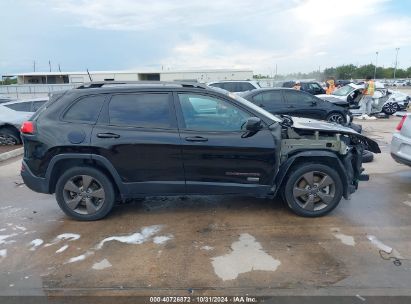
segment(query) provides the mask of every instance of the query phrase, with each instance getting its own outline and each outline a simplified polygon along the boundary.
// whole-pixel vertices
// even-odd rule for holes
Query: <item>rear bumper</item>
[[[406,166],[411,166],[411,161],[407,159],[401,157],[393,153],[391,153],[392,158],[397,162],[401,164],[408,165]]]
[[[49,194],[49,184],[47,179],[36,176],[32,173],[27,165],[23,160],[22,164],[21,175],[24,182],[27,187],[36,192]]]
[[[393,135],[391,143],[391,155],[394,160],[402,164],[406,165],[411,166],[411,138],[409,138],[403,135],[402,136],[400,132],[397,132],[393,134]]]

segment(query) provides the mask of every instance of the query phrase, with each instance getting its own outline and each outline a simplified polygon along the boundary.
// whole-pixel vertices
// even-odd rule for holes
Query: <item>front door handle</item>
[[[208,138],[203,137],[199,136],[195,136],[191,137],[186,137],[185,139],[186,141],[195,142],[204,142],[208,141]]]
[[[98,133],[97,136],[99,138],[120,138],[120,135],[113,133]]]

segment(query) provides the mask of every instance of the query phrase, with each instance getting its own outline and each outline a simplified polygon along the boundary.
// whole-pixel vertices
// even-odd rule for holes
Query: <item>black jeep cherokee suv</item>
[[[362,173],[361,151],[365,148],[378,154],[379,150],[377,143],[345,127],[308,119],[275,116],[244,99],[226,91],[195,84],[157,82],[140,84],[122,83],[94,83],[54,95],[31,119],[23,124],[21,130],[24,143],[24,156],[21,174],[27,186],[37,192],[55,194],[58,204],[67,215],[79,220],[99,220],[109,213],[116,201],[153,195],[200,195],[235,194],[259,197],[272,197],[280,193],[293,211],[299,215],[312,217],[324,215],[335,208],[343,196],[346,198],[357,189],[358,181],[368,177]]]

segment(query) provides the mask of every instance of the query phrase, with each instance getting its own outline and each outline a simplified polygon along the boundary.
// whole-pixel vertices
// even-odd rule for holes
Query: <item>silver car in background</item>
[[[391,155],[396,162],[410,166],[411,166],[411,119],[409,115],[404,115],[396,128],[396,132],[393,135],[391,143]]]
[[[21,143],[20,132],[20,127],[22,123],[30,118],[36,110],[42,106],[48,99],[48,96],[43,98],[38,98],[22,100],[18,100],[6,102],[0,104],[0,145],[15,145]]]

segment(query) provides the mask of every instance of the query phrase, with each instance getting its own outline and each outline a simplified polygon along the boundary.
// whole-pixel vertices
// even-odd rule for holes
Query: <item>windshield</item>
[[[335,90],[332,94],[332,95],[341,96],[346,96],[354,90],[354,88],[349,85],[345,85],[347,86],[344,86],[339,89]]]

